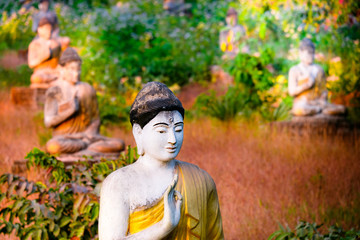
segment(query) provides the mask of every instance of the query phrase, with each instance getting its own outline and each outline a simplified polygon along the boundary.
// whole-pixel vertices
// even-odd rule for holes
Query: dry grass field
[[[312,222],[323,223],[327,226],[337,223],[347,229],[351,227],[360,228],[360,145],[359,138],[348,140],[327,137],[291,136],[285,133],[271,132],[267,126],[254,126],[248,123],[222,123],[206,119],[185,122],[185,134],[184,143],[178,159],[196,164],[211,174],[216,183],[219,195],[226,239],[266,239],[273,232],[278,229],[278,223],[287,224],[293,228],[299,220],[306,220]],[[16,159],[21,159],[34,147],[42,148],[50,132],[43,127],[41,113],[28,109],[15,108],[9,101],[9,93],[2,91],[0,95],[0,173],[10,172],[12,162]],[[113,137],[119,137],[125,140],[127,144],[135,146],[130,131],[114,127],[105,131]]]

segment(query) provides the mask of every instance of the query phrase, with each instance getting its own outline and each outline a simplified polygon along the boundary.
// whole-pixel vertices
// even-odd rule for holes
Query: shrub
[[[136,156],[134,150],[129,147],[127,153],[123,153],[117,160],[103,160],[92,165],[85,161],[72,166],[65,166],[63,162],[59,161],[53,156],[51,156],[35,148],[26,156],[28,170],[32,167],[45,169],[46,175],[44,181],[33,182],[25,178],[10,174],[5,174],[0,177],[0,184],[7,187],[5,192],[0,192],[0,201],[1,205],[0,216],[0,233],[7,235],[14,234],[21,239],[68,239],[75,237],[86,239],[95,239],[97,235],[99,208],[99,196],[101,184],[105,177],[113,171],[118,168],[134,162]]]
[[[196,101],[196,107],[200,113],[211,116],[223,121],[234,119],[238,114],[247,119],[250,118],[253,113],[260,111],[262,105],[274,102],[276,100],[271,98],[267,91],[274,85],[274,80],[271,73],[266,68],[273,57],[273,53],[269,50],[263,50],[261,57],[257,57],[246,54],[238,54],[235,59],[230,61],[225,64],[225,67],[234,78],[234,86],[229,87],[225,95],[217,97],[214,91],[209,95],[200,95]]]
[[[360,238],[360,231],[352,229],[348,231],[343,230],[340,226],[331,226],[328,230],[328,232],[324,234],[320,233],[319,228],[323,225],[318,225],[315,223],[309,223],[302,220],[296,227],[294,231],[288,227],[284,227],[280,224],[280,229],[269,236],[268,240],[304,240],[308,239],[317,240],[356,240]]]
[[[1,78],[0,84],[0,88],[8,87],[13,86],[28,86],[30,83],[30,79],[32,72],[32,70],[26,65],[22,65],[14,69],[4,69],[0,67],[0,80]]]
[[[35,33],[31,29],[32,21],[31,17],[31,13],[20,14],[14,13],[10,16],[8,16],[7,12],[2,12],[2,18],[0,24],[0,52],[10,49],[16,50],[21,49],[26,49],[31,41],[35,37]]]

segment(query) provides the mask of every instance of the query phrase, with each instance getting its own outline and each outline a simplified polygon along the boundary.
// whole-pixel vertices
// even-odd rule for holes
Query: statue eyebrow
[[[166,123],[162,122],[158,123],[157,123],[152,126],[154,127],[158,125],[163,125],[170,126]]]
[[[178,122],[176,123],[174,124],[176,125],[185,124],[182,122]]]

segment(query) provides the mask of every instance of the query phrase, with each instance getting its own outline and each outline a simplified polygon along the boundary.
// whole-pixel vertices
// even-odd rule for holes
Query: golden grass
[[[186,121],[184,143],[178,159],[196,164],[210,173],[216,183],[220,200],[225,235],[226,239],[265,239],[273,232],[278,229],[278,223],[288,224],[292,227],[300,220],[314,221],[328,225],[338,223],[346,228],[355,227],[360,228],[360,157],[359,139],[346,140],[326,137],[290,136],[285,133],[270,132],[266,126],[259,127],[243,123],[224,123],[207,120]],[[16,108],[9,103],[9,95],[5,92],[0,92],[0,174],[9,171],[12,163],[15,159],[23,159],[27,152],[34,147],[43,148],[42,144],[48,133],[44,128],[38,113],[25,109]],[[110,133],[112,137],[119,137],[125,140],[126,144],[135,145],[130,131],[113,127],[104,131]]]

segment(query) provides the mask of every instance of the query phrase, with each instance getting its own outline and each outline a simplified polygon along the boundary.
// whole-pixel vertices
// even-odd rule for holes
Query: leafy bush
[[[195,107],[200,114],[202,114],[213,117],[222,121],[226,121],[234,119],[245,109],[246,105],[245,97],[243,95],[241,91],[238,87],[229,87],[226,94],[218,97],[214,91],[211,92],[210,95],[204,94],[200,95],[196,100]]]
[[[31,17],[31,13],[20,14],[14,13],[10,16],[8,16],[7,12],[2,12],[2,18],[0,24],[0,52],[10,49],[16,50],[21,49],[26,49],[31,41],[35,37],[35,33],[31,29],[32,21]]]
[[[280,224],[280,229],[272,234],[267,240],[304,240],[308,239],[317,240],[356,240],[360,238],[360,231],[352,229],[348,231],[343,230],[340,226],[332,226],[329,228],[327,233],[323,234],[319,232],[319,228],[323,225],[318,225],[315,223],[309,223],[302,220],[297,226],[293,232],[289,227],[284,227]]]
[[[113,96],[109,94],[103,94],[97,93],[98,102],[99,106],[99,112],[101,121],[103,124],[114,123],[128,122],[129,118],[130,106],[127,106],[126,103],[125,98],[118,94]]]
[[[274,101],[267,92],[274,84],[274,81],[272,75],[266,67],[271,61],[273,53],[266,49],[259,58],[248,54],[239,54],[232,60],[226,63],[225,67],[234,78],[235,85],[229,87],[225,95],[217,97],[214,91],[209,95],[204,94],[199,96],[196,101],[196,107],[200,113],[211,116],[223,121],[233,119],[240,114],[242,117],[249,118],[254,113],[260,110],[262,105],[272,103]]]
[[[186,84],[191,77],[194,81],[209,79],[209,68],[216,60],[220,53],[218,49],[218,32],[222,24],[219,20],[226,10],[226,3],[200,1],[193,4],[192,17],[184,16],[172,16],[162,10],[162,1],[131,1],[121,7],[103,8],[97,8],[91,12],[80,15],[73,10],[66,7],[56,8],[60,21],[61,33],[70,37],[73,45],[77,46],[83,59],[83,79],[88,82],[107,86],[114,89],[119,88],[121,78],[129,78],[129,82],[135,84],[135,78],[140,77],[144,83],[153,80],[164,82],[169,85],[177,84],[182,85]],[[77,27],[73,28],[66,27],[75,23]]]
[[[95,239],[97,236],[99,208],[99,193],[102,182],[106,176],[116,169],[131,163],[135,161],[135,151],[129,147],[127,153],[123,153],[117,160],[103,160],[98,163],[91,164],[85,161],[71,166],[65,166],[63,162],[59,161],[53,156],[51,156],[35,148],[26,156],[28,169],[34,167],[38,169],[42,168],[47,172],[44,181],[33,182],[25,178],[10,174],[5,174],[0,177],[0,182],[3,190],[6,185],[6,191],[0,193],[0,201],[1,205],[0,216],[0,233],[9,235],[15,232],[15,235],[21,239],[68,239],[75,237],[86,239]]]
[[[30,79],[32,72],[30,68],[26,65],[22,65],[14,69],[4,69],[0,67],[0,80],[1,78],[0,84],[0,88],[14,86],[28,86],[30,83]]]

